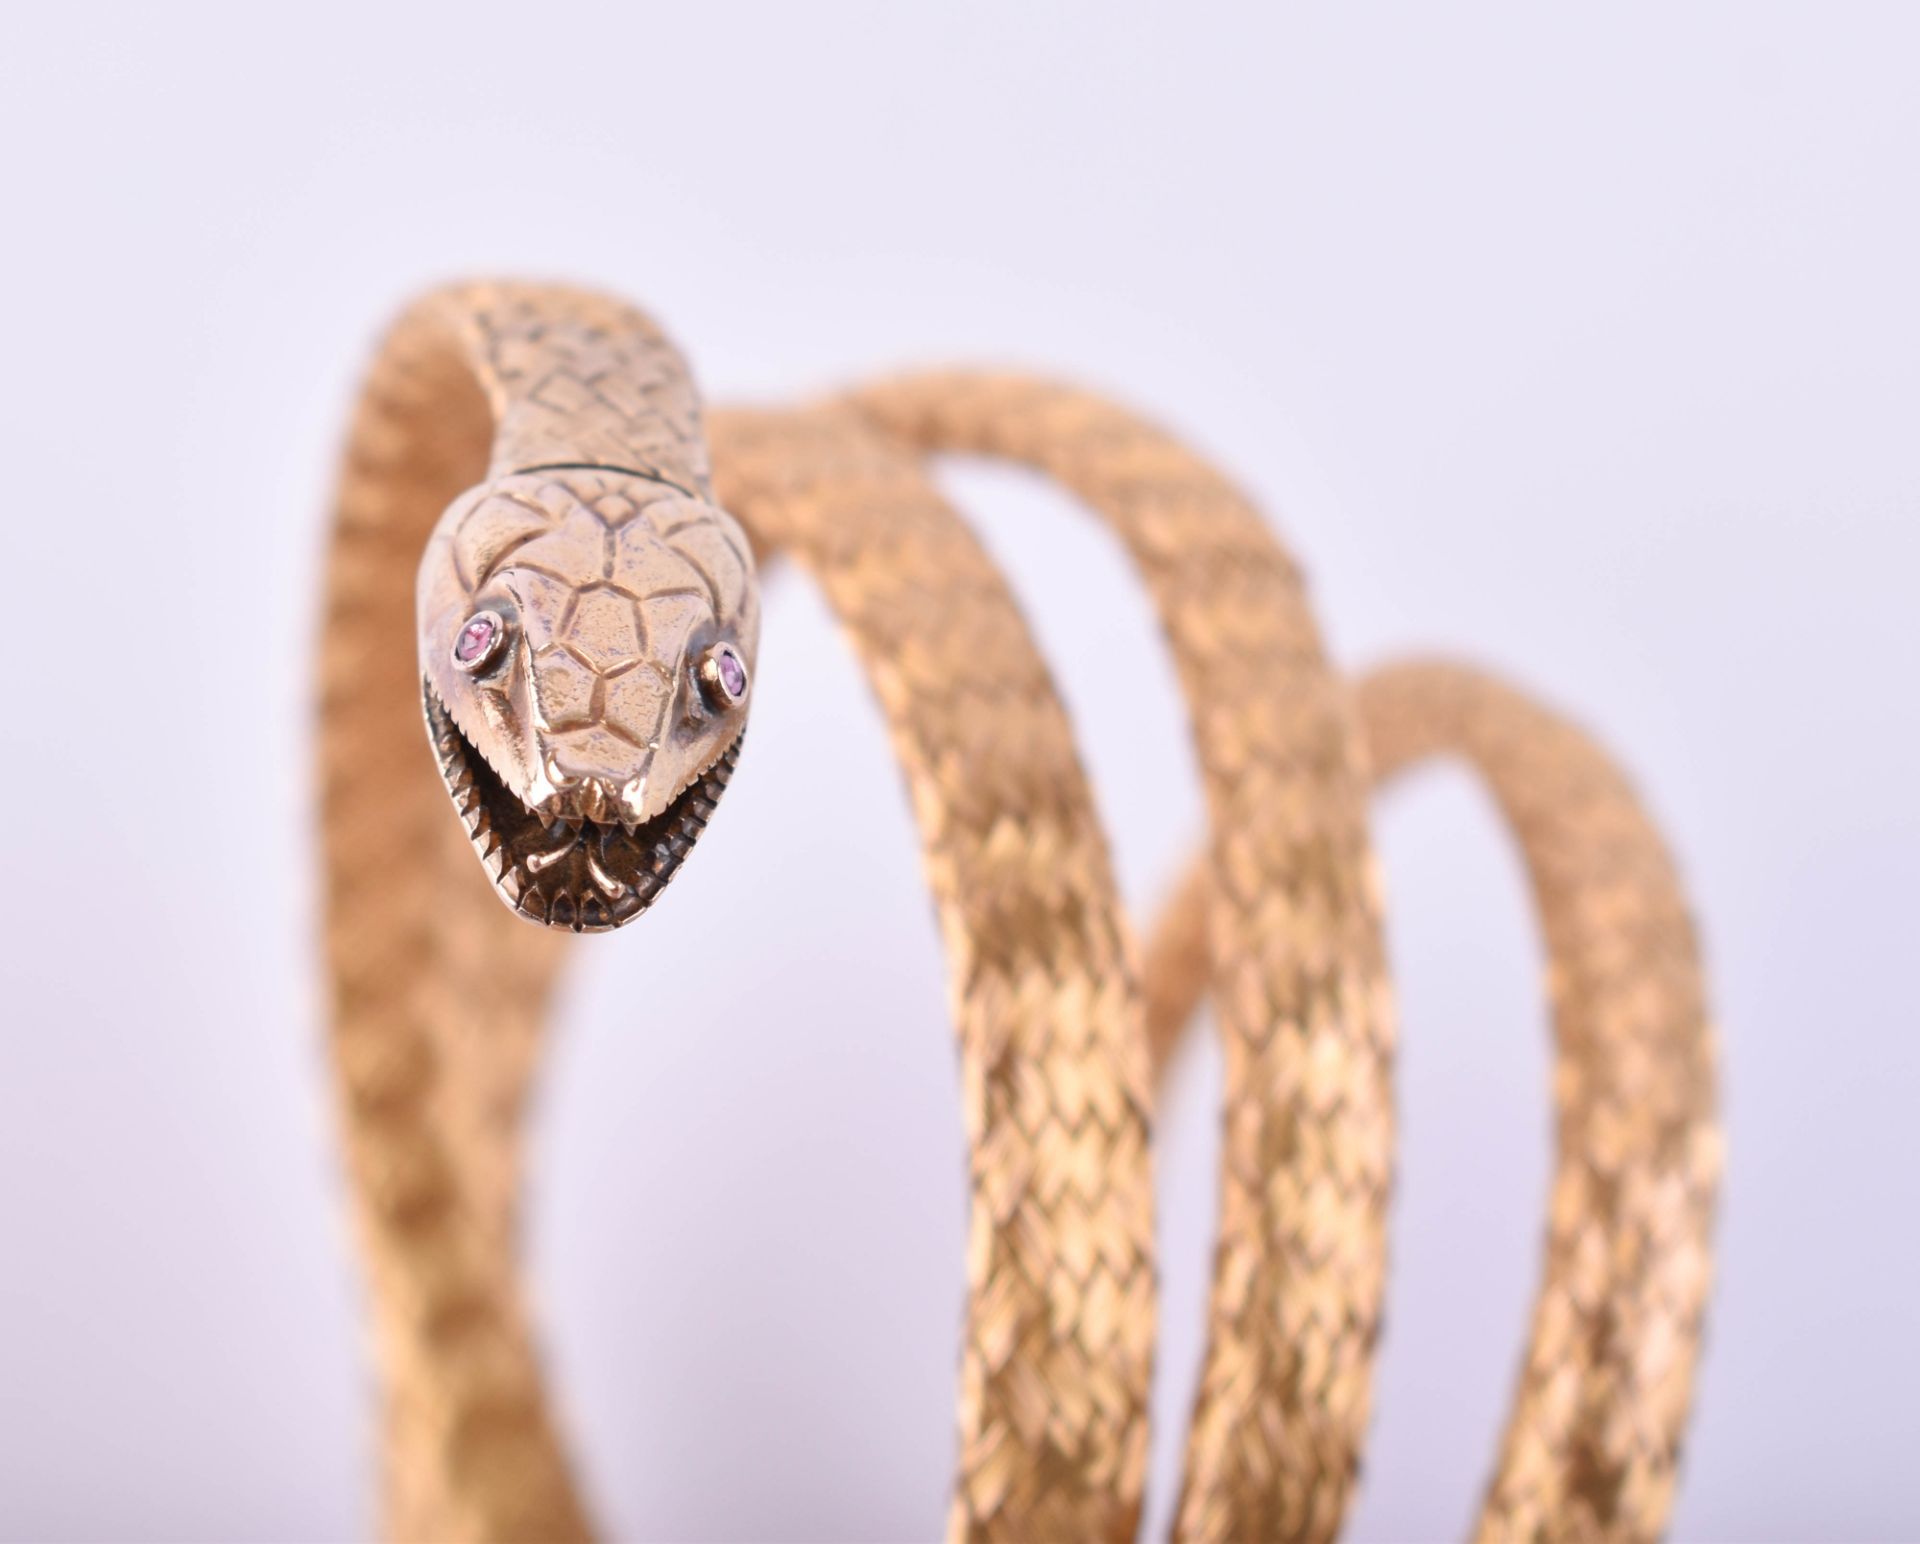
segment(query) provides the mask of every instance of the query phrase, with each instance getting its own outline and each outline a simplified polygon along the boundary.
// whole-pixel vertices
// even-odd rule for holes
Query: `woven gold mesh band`
[[[1528,1352],[1477,1535],[1480,1539],[1643,1539],[1659,1535],[1670,1510],[1710,1274],[1709,1233],[1720,1163],[1713,1058],[1697,950],[1677,875],[1658,835],[1619,772],[1589,738],[1513,690],[1463,667],[1434,663],[1396,666],[1364,679],[1356,698],[1380,779],[1439,754],[1462,757],[1481,774],[1519,842],[1545,935],[1556,1046],[1558,1149],[1544,1268]],[[1163,1065],[1206,988],[1207,874],[1196,865],[1161,915],[1148,951],[1149,1031],[1157,1067]]]
[[[1188,450],[1108,402],[1024,378],[932,375],[801,412],[715,415],[711,488],[764,553],[784,552],[821,587],[870,679],[904,773],[941,922],[961,1064],[972,1195],[952,1535],[1038,1539],[1130,1538],[1138,1523],[1154,1311],[1147,1121],[1150,1060],[1210,992],[1227,1052],[1220,1229],[1205,1366],[1176,1526],[1184,1538],[1329,1538],[1347,1507],[1365,1424],[1384,1273],[1392,1028],[1364,811],[1368,743],[1383,772],[1440,750],[1468,754],[1488,777],[1528,856],[1554,966],[1561,1152],[1534,1343],[1481,1527],[1487,1536],[1644,1538],[1664,1520],[1698,1337],[1717,1150],[1698,967],[1672,866],[1627,788],[1587,741],[1518,697],[1459,671],[1414,666],[1373,679],[1353,698],[1330,674],[1295,568],[1247,500]],[[641,314],[599,297],[517,285],[437,292],[401,318],[373,364],[349,445],[330,554],[320,744],[334,1059],[387,1397],[387,1531],[403,1538],[569,1538],[588,1532],[542,1385],[513,1251],[520,1120],[563,939],[517,920],[493,897],[449,809],[420,729],[413,570],[440,509],[490,471],[578,462],[639,468],[706,492],[709,470],[697,402],[679,358]],[[1209,851],[1154,937],[1142,983],[1065,713],[1004,580],[928,480],[918,456],[946,449],[1010,456],[1055,475],[1112,526],[1149,588],[1180,671],[1206,787]]]

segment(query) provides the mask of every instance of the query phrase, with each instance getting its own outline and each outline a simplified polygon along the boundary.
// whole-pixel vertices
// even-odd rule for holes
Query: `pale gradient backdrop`
[[[372,1526],[373,1400],[319,1051],[306,733],[326,485],[357,368],[376,328],[409,291],[440,276],[532,272],[612,285],[658,310],[716,398],[791,398],[903,362],[1001,360],[1070,373],[1156,410],[1244,478],[1306,560],[1333,650],[1353,666],[1434,645],[1487,661],[1576,710],[1629,761],[1674,840],[1700,904],[1724,1039],[1731,1152],[1717,1297],[1675,1531],[1686,1540],[1917,1536],[1920,855],[1915,586],[1920,579],[1920,12],[1850,6],[1342,10],[836,5],[402,8],[14,6],[0,20],[0,327],[8,683],[0,731],[0,1537],[343,1540]],[[628,1538],[919,1538],[943,1519],[961,1278],[962,1150],[939,959],[906,811],[872,707],[813,594],[782,582],[770,600],[753,745],[710,838],[654,916],[580,952],[538,1126],[530,1257],[567,1418],[607,1528]],[[1547,1170],[1547,1068],[1536,943],[1513,860],[1470,781],[1436,773],[1380,810],[1404,1021],[1402,1156],[1387,1334],[1354,1539],[1451,1539],[1472,1515],[1524,1333]],[[1126,570],[1092,523],[1014,476],[961,468],[951,478],[1016,578],[1073,706],[1130,898],[1145,906],[1174,871],[1198,821],[1172,684]],[[1201,1049],[1177,1069],[1161,1176],[1166,1297],[1151,1517],[1167,1514],[1207,1271],[1214,1056]]]

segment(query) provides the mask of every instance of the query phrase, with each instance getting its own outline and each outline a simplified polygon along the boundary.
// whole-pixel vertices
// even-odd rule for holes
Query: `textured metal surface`
[[[1144,1472],[1154,1290],[1142,1008],[1104,846],[1063,710],[1003,578],[907,455],[885,444],[842,409],[790,415],[717,414],[713,426],[719,489],[761,543],[789,551],[834,607],[884,711],[917,818],[945,946],[958,1044],[971,1185],[957,1473],[950,1517],[951,1536],[1045,1539],[1127,1538],[1134,1533]]]
[[[1382,775],[1436,752],[1464,755],[1478,768],[1515,833],[1526,862],[1546,941],[1556,1049],[1557,1161],[1550,1201],[1543,1281],[1516,1398],[1478,1529],[1480,1538],[1646,1539],[1660,1533],[1670,1510],[1710,1277],[1710,1227],[1722,1155],[1715,1105],[1714,1052],[1697,947],[1681,884],[1662,840],[1619,770],[1581,733],[1501,686],[1443,666],[1388,671],[1363,682],[1357,698]]]
[[[1210,869],[1219,903],[1208,914],[1211,973],[1225,1056],[1219,1225],[1205,1356],[1176,1527],[1184,1538],[1326,1539],[1336,1531],[1349,1498],[1369,1412],[1371,1364],[1384,1288],[1384,1223],[1393,1144],[1390,1075],[1392,1021],[1365,825],[1366,773],[1346,697],[1327,664],[1299,574],[1256,509],[1222,476],[1167,435],[1115,405],[1068,388],[1021,378],[940,374],[888,383],[858,395],[862,411],[926,450],[984,452],[1047,471],[1099,513],[1125,544],[1154,601],[1186,695],[1207,800]]]
[[[492,427],[489,459],[437,520],[418,560],[418,649],[425,701],[443,777],[502,899],[533,920],[581,931],[605,931],[638,917],[671,879],[709,816],[746,718],[746,698],[719,700],[699,679],[703,659],[723,647],[750,667],[759,633],[758,587],[745,533],[713,500],[697,397],[681,357],[643,314],[601,296],[528,286],[471,286],[430,296],[406,316],[387,350],[464,380],[466,413],[480,412]],[[466,622],[478,615],[497,633],[481,659],[461,660],[453,650]],[[360,433],[396,430],[376,415]]]
[[[415,577],[430,533],[448,503],[485,475],[493,449],[492,411],[475,362],[487,356],[476,318],[493,291],[434,297],[403,317],[374,359],[349,439],[330,548],[321,654],[320,763],[331,1044],[387,1408],[383,1455],[386,1529],[395,1538],[584,1538],[588,1528],[550,1420],[512,1254],[518,1119],[562,939],[518,921],[496,900],[449,805],[421,727],[421,677],[415,633]]]
[[[699,673],[713,649],[728,648],[750,665],[759,629],[758,585],[746,535],[723,509],[641,474],[586,466],[500,473],[452,503],[426,543],[417,590],[422,691],[443,779],[468,821],[470,837],[503,899],[533,921],[602,932],[640,916],[670,881],[711,813],[744,727],[748,701],[719,701]],[[495,635],[483,658],[463,662],[453,649],[471,617]]]
[[[1124,1537],[1135,1527],[1144,1467],[1153,1288],[1143,1012],[1102,840],[1059,701],[1001,578],[907,453],[891,448],[842,409],[722,420],[728,472],[720,490],[764,550],[783,550],[818,580],[874,684],[919,819],[951,973],[972,1181],[953,1533],[1031,1537]],[[422,740],[407,591],[428,531],[481,472],[512,478],[537,454],[578,500],[591,454],[657,467],[661,434],[628,444],[603,422],[602,398],[629,403],[573,325],[550,330],[541,315],[591,313],[614,372],[642,359],[653,390],[697,423],[645,321],[566,294],[472,289],[433,297],[404,319],[376,360],[354,436],[336,524],[325,644],[322,746],[334,1043],[390,1405],[387,1529],[398,1538],[563,1537],[584,1533],[587,1517],[557,1443],[511,1254],[516,1137],[558,941],[495,905],[447,810]],[[690,483],[705,459],[678,433],[666,437]],[[564,401],[558,419],[529,412],[523,388]],[[553,334],[564,342],[562,371],[525,341]],[[566,441],[566,415],[584,415],[582,446]],[[517,449],[487,444],[496,416]],[[595,389],[555,391],[555,373]],[[519,339],[500,343],[501,315]]]
[[[1620,771],[1582,732],[1509,687],[1462,667],[1427,662],[1385,669],[1361,681],[1355,699],[1382,780],[1436,755],[1463,758],[1481,774],[1520,847],[1544,933],[1556,1050],[1557,1152],[1542,1276],[1528,1349],[1475,1537],[1486,1539],[1644,1540],[1660,1535],[1671,1508],[1711,1272],[1710,1231],[1721,1162],[1713,1047],[1699,957],[1682,887],[1661,838]],[[1149,1026],[1157,1066],[1163,1065],[1206,987],[1207,872],[1195,864],[1160,919],[1148,951]]]
[[[1351,1497],[1383,1289],[1393,1030],[1366,837],[1364,723],[1382,772],[1444,749],[1479,763],[1527,851],[1553,960],[1561,1143],[1545,1280],[1520,1393],[1481,1524],[1484,1537],[1647,1537],[1664,1521],[1697,1342],[1718,1149],[1698,969],[1676,878],[1629,790],[1587,741],[1511,693],[1446,668],[1396,670],[1352,695],[1330,675],[1296,570],[1257,513],[1219,474],[1149,424],[1086,394],[1022,378],[930,375],[801,412],[716,414],[711,474],[696,400],[678,356],[641,314],[595,296],[522,286],[471,286],[433,294],[404,316],[376,357],[353,429],[331,548],[322,669],[321,764],[332,1042],[387,1399],[387,1530],[403,1538],[567,1538],[587,1533],[588,1516],[557,1439],[513,1255],[520,1122],[562,944],[583,914],[519,905],[496,827],[555,792],[505,766],[495,788],[476,765],[625,722],[610,686],[643,667],[680,684],[715,636],[753,648],[758,616],[750,558],[729,539],[735,516],[759,555],[783,553],[820,585],[874,688],[904,774],[942,927],[962,1069],[971,1192],[953,1536],[1123,1539],[1138,1524],[1153,1321],[1148,1060],[1210,991],[1226,1044],[1222,1200],[1208,1345],[1175,1528],[1186,1538],[1331,1538]],[[1116,530],[1150,590],[1181,673],[1207,790],[1209,853],[1153,938],[1143,990],[1067,720],[1006,584],[918,464],[936,449],[1005,455],[1055,475]],[[521,715],[436,713],[435,664],[472,606],[508,610],[527,645]],[[708,817],[740,745],[739,715],[708,720],[691,696],[630,736],[641,747],[690,734],[676,773],[626,814]],[[686,629],[648,608],[679,593],[674,542],[690,529],[737,556]],[[563,816],[613,817],[630,765],[587,766]],[[516,564],[566,590],[565,603],[485,585]],[[656,855],[662,884],[698,830],[679,824]],[[530,549],[589,535],[550,564]],[[610,827],[593,837],[639,874]],[[433,746],[420,731],[424,670]],[[571,679],[543,687],[542,658]],[[683,774],[699,806],[672,802]]]

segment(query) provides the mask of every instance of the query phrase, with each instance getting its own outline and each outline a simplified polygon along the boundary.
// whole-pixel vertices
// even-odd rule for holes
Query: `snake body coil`
[[[387,1390],[387,1530],[401,1538],[569,1538],[589,1531],[545,1395],[513,1251],[521,1117],[565,936],[620,926],[653,904],[710,819],[741,749],[760,623],[755,558],[781,551],[820,586],[869,676],[909,788],[942,927],[959,1050],[971,1193],[953,1536],[1130,1538],[1143,1486],[1155,1294],[1149,1158],[1150,1059],[1209,991],[1227,1050],[1220,1225],[1207,1351],[1176,1527],[1182,1537],[1331,1538],[1349,1500],[1365,1426],[1384,1275],[1393,1031],[1364,815],[1368,765],[1459,747],[1484,765],[1532,863],[1555,969],[1562,1145],[1545,1282],[1520,1396],[1480,1528],[1487,1537],[1646,1537],[1664,1520],[1697,1341],[1717,1152],[1699,974],[1677,884],[1653,831],[1603,757],[1557,721],[1462,672],[1398,671],[1350,696],[1327,665],[1296,570],[1253,508],[1211,468],[1162,433],[1097,398],[1022,378],[938,376],[891,383],[806,411],[716,415],[712,468],[686,368],[647,318],[616,302],[567,290],[489,284],[436,292],[403,315],[374,362],[350,441],[331,550],[320,735],[334,1059]],[[919,465],[935,449],[1002,454],[1054,474],[1114,528],[1148,586],[1179,668],[1208,797],[1208,852],[1153,939],[1143,980],[1064,709],[1005,581]]]

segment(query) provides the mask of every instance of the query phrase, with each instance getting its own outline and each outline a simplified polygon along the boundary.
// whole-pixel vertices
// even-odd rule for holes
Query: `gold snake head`
[[[741,743],[758,634],[757,582],[749,544],[734,519],[715,506],[654,478],[612,469],[571,468],[506,475],[464,495],[443,514],[422,560],[418,589],[419,644],[427,724],[446,786],[497,892],[519,913],[544,924],[580,931],[611,930],[643,912],[676,872],[731,777]]]

